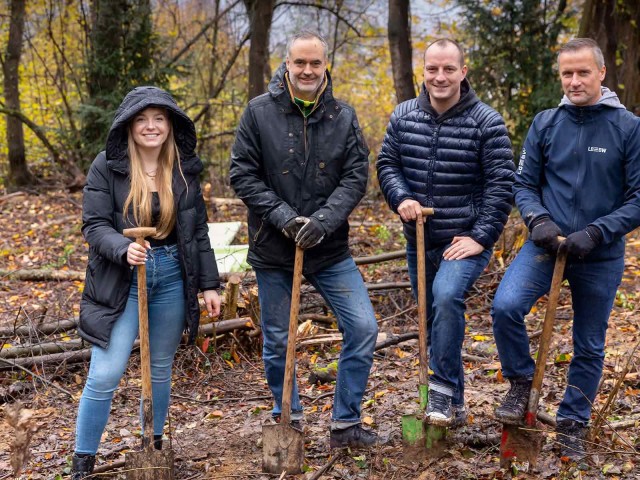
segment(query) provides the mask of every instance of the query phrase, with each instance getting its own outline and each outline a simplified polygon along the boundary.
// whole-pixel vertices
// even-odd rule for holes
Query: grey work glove
[[[288,238],[294,240],[300,230],[309,220],[308,218],[300,216],[291,219],[286,223],[282,229],[282,233]]]
[[[305,218],[306,222],[302,227],[296,236],[295,241],[298,246],[304,249],[311,248],[319,244],[324,238],[326,233],[320,221],[313,217]]]

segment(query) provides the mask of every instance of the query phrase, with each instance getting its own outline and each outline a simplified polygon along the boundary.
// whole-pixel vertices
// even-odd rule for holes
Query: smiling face
[[[593,51],[589,48],[582,48],[575,51],[567,51],[560,54],[558,58],[559,71],[563,90],[565,94],[574,105],[581,106],[587,106],[596,104],[601,96],[601,86],[606,74],[606,68],[604,65],[599,69]]]
[[[467,72],[467,65],[462,65],[460,52],[454,43],[445,43],[443,44],[433,44],[425,51],[424,83],[429,95],[432,106],[439,113],[443,113],[457,103],[460,98],[461,83],[465,77]]]
[[[318,90],[322,84],[327,66],[327,59],[325,49],[319,39],[315,38],[298,38],[291,46],[286,59],[286,67],[289,73],[289,78],[294,96],[303,100],[313,101]]]
[[[166,140],[171,129],[171,123],[167,111],[161,108],[149,107],[134,116],[131,125],[131,133],[134,141],[139,149],[150,151],[159,151]]]

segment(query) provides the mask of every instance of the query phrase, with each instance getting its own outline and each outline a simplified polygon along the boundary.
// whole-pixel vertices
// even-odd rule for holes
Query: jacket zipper
[[[572,211],[573,213],[570,227],[572,231],[564,233],[567,235],[576,231],[577,227],[576,223],[577,215],[578,196],[579,186],[581,182],[581,175],[585,166],[583,161],[578,163],[578,168],[575,183],[573,189],[573,194]],[[579,125],[578,134],[576,137],[575,148],[575,156],[577,160],[581,160],[582,158],[578,149],[579,147],[584,126],[582,113],[579,109],[578,114],[578,121]]]
[[[429,163],[428,168],[427,196],[429,204],[428,206],[434,206],[433,203],[432,189],[433,183],[433,173],[435,166],[437,150],[437,145],[439,136],[439,132],[441,125],[437,124],[433,138],[432,153],[432,158]]]

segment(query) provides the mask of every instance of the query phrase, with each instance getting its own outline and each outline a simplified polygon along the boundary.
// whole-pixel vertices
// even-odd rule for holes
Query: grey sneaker
[[[357,448],[365,448],[381,444],[380,440],[377,434],[371,431],[363,429],[360,423],[344,429],[334,429],[330,431],[330,448],[342,448],[346,447]]]
[[[446,427],[450,427],[454,421],[451,402],[452,397],[440,392],[433,390],[429,390],[428,398],[428,402],[426,414],[426,418],[429,423],[435,426]]]
[[[528,404],[531,387],[531,380],[510,380],[511,387],[501,404],[495,410],[495,418],[502,423],[510,425],[518,425],[522,424]]]
[[[562,419],[557,422],[556,431],[556,439],[560,447],[560,455],[561,459],[568,459],[573,462],[580,462],[585,459],[586,455],[585,444],[585,440],[588,428],[576,421],[568,419]]]

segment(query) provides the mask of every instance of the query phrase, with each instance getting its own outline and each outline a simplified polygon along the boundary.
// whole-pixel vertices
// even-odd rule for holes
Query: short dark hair
[[[584,49],[589,49],[592,51],[597,66],[600,70],[605,65],[602,51],[597,43],[592,38],[575,38],[561,46],[558,52],[558,58],[562,53],[571,52],[575,52]]]
[[[460,59],[460,65],[461,67],[465,65],[465,56],[464,51],[461,45],[457,41],[447,38],[441,38],[434,41],[427,46],[424,53],[424,57],[426,57],[426,53],[429,48],[435,45],[439,46],[439,47],[443,48],[450,44],[450,45],[454,45],[457,49],[459,53]]]
[[[290,54],[291,48],[294,42],[300,39],[315,39],[319,40],[323,47],[325,59],[329,58],[328,57],[328,44],[326,40],[318,33],[312,30],[307,29],[303,29],[293,34],[287,42],[286,51],[287,58]]]

